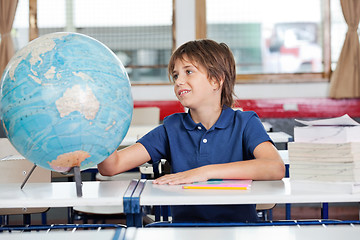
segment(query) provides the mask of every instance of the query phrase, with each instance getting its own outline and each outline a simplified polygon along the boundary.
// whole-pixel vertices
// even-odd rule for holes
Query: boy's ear
[[[219,83],[216,79],[212,78],[211,81],[211,85],[212,84],[214,92],[215,91],[217,91],[223,88],[222,87],[224,81],[222,78]]]

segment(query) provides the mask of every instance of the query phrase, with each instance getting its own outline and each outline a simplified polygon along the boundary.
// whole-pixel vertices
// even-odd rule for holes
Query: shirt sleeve
[[[268,141],[274,144],[273,142],[267,133],[260,119],[257,114],[254,112],[250,115],[245,127],[243,139],[245,147],[244,150],[246,151],[244,154],[245,159],[251,159],[255,158],[253,153],[255,148],[260,144],[264,142]]]
[[[136,142],[140,143],[145,147],[149,154],[153,163],[155,163],[161,160],[162,159],[167,159],[167,156],[169,156],[169,145],[165,127],[163,126],[165,125],[160,125],[145,135]]]

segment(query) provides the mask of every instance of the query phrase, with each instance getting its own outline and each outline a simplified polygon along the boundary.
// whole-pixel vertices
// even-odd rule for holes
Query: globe
[[[92,167],[107,158],[120,144],[127,132],[132,118],[133,104],[130,82],[124,67],[114,53],[103,44],[88,36],[75,33],[53,33],[36,38],[15,54],[7,65],[2,77],[0,102],[1,106],[1,120],[6,135],[14,147],[27,159],[39,166],[58,172],[66,172],[77,166],[82,170]]]

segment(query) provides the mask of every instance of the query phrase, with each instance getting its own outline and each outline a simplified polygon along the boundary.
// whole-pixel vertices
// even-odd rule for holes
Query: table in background
[[[286,142],[286,143],[292,141],[293,141],[293,137],[290,135],[284,132],[268,132],[268,134],[273,141],[277,143]]]
[[[263,122],[262,120],[262,123],[264,127],[267,132],[272,132],[273,130],[273,126],[268,122]]]
[[[284,132],[268,132],[269,137],[272,139],[276,146],[278,150],[287,150],[287,143],[293,141],[293,137],[290,135]]]
[[[285,165],[286,169],[285,177],[288,178],[289,176],[289,166],[290,168],[289,161],[288,150],[278,150],[279,153]]]

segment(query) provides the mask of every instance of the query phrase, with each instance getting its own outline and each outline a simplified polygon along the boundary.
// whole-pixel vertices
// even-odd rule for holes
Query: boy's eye
[[[193,72],[190,70],[186,70],[187,75],[188,74],[191,74]]]
[[[172,78],[174,81],[178,79],[178,74],[173,74]]]

